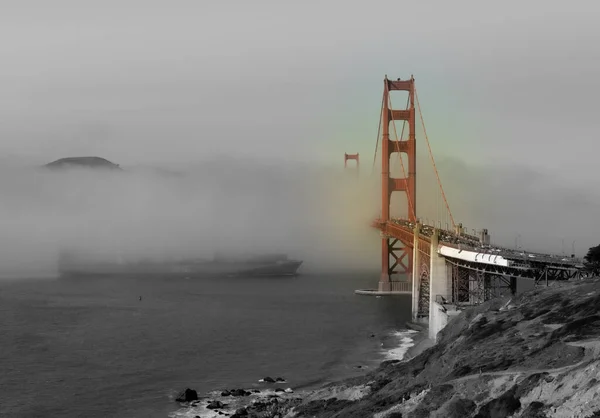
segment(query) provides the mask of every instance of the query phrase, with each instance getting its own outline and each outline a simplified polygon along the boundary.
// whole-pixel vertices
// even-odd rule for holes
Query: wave
[[[384,350],[384,356],[386,360],[402,360],[406,354],[409,349],[415,345],[414,340],[410,335],[418,334],[418,331],[410,330],[403,330],[401,331],[396,331],[391,334],[395,341],[394,348]]]

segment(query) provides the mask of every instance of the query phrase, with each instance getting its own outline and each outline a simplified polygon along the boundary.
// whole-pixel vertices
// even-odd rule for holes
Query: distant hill
[[[100,157],[90,156],[92,157],[72,157],[62,158],[42,166],[44,168],[59,170],[63,169],[76,168],[98,169],[109,170],[117,170],[132,173],[138,173],[148,175],[156,175],[162,177],[171,177],[173,178],[185,176],[185,172],[169,169],[151,166],[147,166],[141,165],[128,167],[125,169],[121,168],[120,166]]]
[[[52,169],[79,168],[110,169],[113,170],[122,170],[120,166],[100,157],[95,157],[72,157],[62,158],[47,164],[44,167]]]

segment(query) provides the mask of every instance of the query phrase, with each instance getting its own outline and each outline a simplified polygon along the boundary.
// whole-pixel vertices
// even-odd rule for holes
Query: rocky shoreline
[[[414,343],[403,361],[393,360],[383,362],[379,368],[363,376],[331,384],[317,390],[291,394],[259,393],[255,398],[246,400],[249,405],[235,415],[225,412],[199,416],[224,416],[265,418],[318,417],[402,417],[487,418],[498,417],[533,418],[556,417],[600,417],[600,279],[593,279],[576,282],[564,282],[548,288],[538,288],[513,298],[499,298],[466,310],[456,317],[439,333],[436,345],[423,332],[414,335]]]
[[[266,377],[258,381],[268,386],[266,389],[229,389],[213,391],[200,398],[195,390],[187,388],[178,395],[175,399],[183,408],[170,416],[175,417],[207,418],[218,417],[238,418],[242,417],[251,418],[284,417],[296,405],[300,405],[304,402],[317,402],[334,398],[351,400],[360,399],[368,393],[368,388],[364,386],[356,387],[340,382],[328,383],[317,389],[295,391],[287,387],[285,379],[280,377],[274,378]],[[410,336],[412,343],[406,350],[403,359],[411,359],[435,343],[428,338],[428,330],[416,324],[416,328],[408,327],[414,331]],[[360,369],[366,366],[355,366]],[[405,330],[401,334],[406,334]]]

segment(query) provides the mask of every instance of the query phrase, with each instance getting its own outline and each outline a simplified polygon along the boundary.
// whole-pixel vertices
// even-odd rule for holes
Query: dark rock
[[[268,377],[263,378],[263,381],[267,383],[273,383],[276,381],[272,378],[267,376]]]
[[[229,390],[225,390],[221,392],[221,396],[231,396],[231,392],[227,391]]]
[[[516,385],[499,397],[482,406],[474,418],[502,418],[510,416],[521,407],[521,403],[516,397],[515,399]]]
[[[469,417],[475,410],[477,406],[473,400],[461,398],[456,398],[449,401],[445,408],[446,410],[445,418],[460,418]]]
[[[187,387],[184,391],[180,392],[176,399],[177,402],[190,402],[196,400],[198,400],[198,396],[196,391],[192,389],[188,388]]]
[[[390,418],[401,418],[403,417],[402,413],[398,412],[392,412],[385,417]]]
[[[595,314],[569,321],[564,325],[553,332],[553,338],[570,337],[569,340],[577,341],[585,338],[597,336],[600,332],[600,315]]]
[[[207,409],[221,409],[227,406],[227,405],[219,401],[210,401],[208,405],[207,404]]]
[[[258,411],[261,411],[265,409],[270,403],[259,401],[252,403],[252,408]]]
[[[260,393],[260,390],[256,389],[253,389],[252,392],[255,393]]]
[[[396,364],[401,362],[401,360],[393,359],[395,360],[387,360],[382,362],[381,365],[382,368],[386,367],[390,365]]]
[[[280,388],[276,388],[275,391],[276,392],[284,392],[284,389]]]
[[[457,365],[458,367],[453,370],[449,375],[449,378],[456,378],[463,377],[469,375],[473,373],[473,369],[471,366],[464,364],[466,365]]]
[[[543,380],[549,373],[535,373],[530,375],[517,385],[515,393],[515,397],[519,399],[527,395],[530,391],[538,386],[541,380]]]
[[[525,410],[521,413],[521,418],[547,418],[547,416],[543,410],[546,405],[541,402],[534,401],[529,404]]]
[[[248,412],[246,408],[240,408],[235,411],[235,415],[242,416],[247,416],[248,414]]]
[[[278,377],[274,380],[277,382],[285,382],[285,379],[281,377]]]
[[[251,392],[246,391],[243,389],[235,389],[231,391],[230,390],[230,395],[236,397],[247,396],[251,395]]]
[[[383,378],[385,379],[380,379],[376,380],[373,384],[370,385],[373,392],[374,391],[378,391],[382,388],[384,387],[392,381],[391,379]]]

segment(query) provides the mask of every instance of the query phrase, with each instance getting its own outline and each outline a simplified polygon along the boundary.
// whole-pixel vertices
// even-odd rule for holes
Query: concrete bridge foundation
[[[418,320],[420,293],[420,282],[421,276],[420,271],[421,261],[421,257],[419,249],[419,223],[417,222],[413,230],[413,254],[412,272],[411,276],[412,280],[412,320],[416,322]]]
[[[438,254],[439,236],[439,231],[437,228],[431,237],[430,256],[430,270],[429,285],[430,289],[429,296],[429,337],[435,339],[436,335],[446,324],[448,320],[447,310],[443,306],[445,302],[452,300],[452,276],[447,265],[444,257]]]

